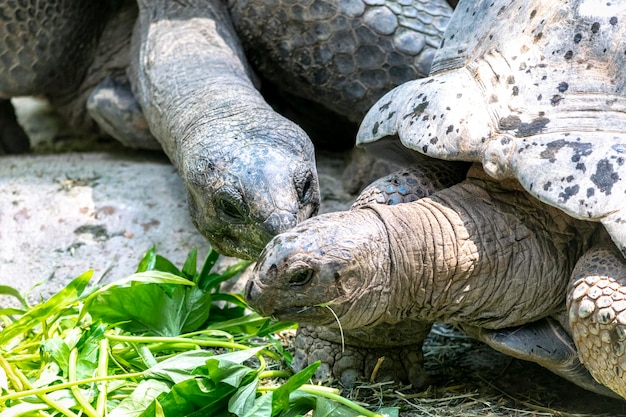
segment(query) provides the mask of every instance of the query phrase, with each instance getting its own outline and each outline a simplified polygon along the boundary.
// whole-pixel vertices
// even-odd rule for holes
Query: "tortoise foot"
[[[124,74],[112,77],[108,77],[95,88],[88,99],[87,108],[90,115],[98,124],[102,130],[128,147],[140,149],[157,150],[162,148],[153,136],[139,104],[132,93],[130,83]]]
[[[616,247],[595,247],[586,253],[578,262],[574,270],[568,295],[568,304],[569,318],[574,340],[581,360],[596,380],[610,388],[626,399],[626,262]]]
[[[424,362],[421,345],[416,345],[388,348],[368,348],[351,345],[342,345],[333,341],[329,341],[327,337],[335,340],[336,333],[332,334],[333,330],[301,325],[297,332],[295,345],[296,349],[293,362],[294,369],[298,371],[318,360],[322,362],[314,377],[320,380],[336,379],[344,386],[348,387],[364,381],[375,382],[382,382],[393,381],[412,384],[416,388],[421,388],[429,385],[429,378],[423,367]]]

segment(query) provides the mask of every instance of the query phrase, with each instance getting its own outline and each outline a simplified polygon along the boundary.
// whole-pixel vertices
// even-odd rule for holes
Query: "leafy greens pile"
[[[307,383],[320,364],[316,363],[295,374],[289,371],[291,356],[281,343],[277,333],[296,326],[290,323],[273,322],[247,310],[245,302],[239,295],[220,292],[220,284],[243,270],[248,264],[241,261],[220,273],[212,272],[219,255],[213,251],[209,252],[199,272],[197,272],[197,251],[192,251],[181,269],[157,254],[153,248],[142,258],[136,274],[101,287],[87,288],[92,275],[91,271],[76,278],[63,289],[42,303],[32,306],[13,288],[0,285],[0,294],[15,297],[23,308],[0,308],[0,417],[19,416],[172,416],[315,416],[380,416],[338,395],[338,390]],[[378,410],[397,416],[398,410]]]

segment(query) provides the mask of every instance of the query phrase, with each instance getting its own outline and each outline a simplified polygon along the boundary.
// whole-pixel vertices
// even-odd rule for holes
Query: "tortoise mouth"
[[[213,248],[219,253],[225,256],[235,257],[241,259],[253,261],[257,260],[260,254],[271,237],[264,236],[261,240],[245,239],[230,233],[213,233],[209,234],[205,234],[205,236]]]
[[[305,323],[323,326],[337,322],[335,318],[327,308],[318,306],[292,306],[294,307],[284,308],[279,310],[275,310],[272,315],[273,318],[283,321],[292,321],[301,323]]]

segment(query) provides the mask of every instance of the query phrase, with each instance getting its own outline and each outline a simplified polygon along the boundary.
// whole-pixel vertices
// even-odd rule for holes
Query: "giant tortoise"
[[[27,149],[26,138],[16,122],[9,98],[21,95],[43,95],[76,127],[87,130],[96,127],[134,148],[162,148],[179,171],[187,188],[192,220],[219,252],[253,260],[272,236],[315,214],[319,205],[319,190],[313,145],[302,129],[273,110],[258,91],[258,78],[247,61],[233,22],[260,70],[288,92],[307,96],[353,120],[360,119],[368,108],[389,89],[410,79],[426,76],[452,9],[444,0],[386,1],[353,0],[343,1],[321,0],[279,1],[163,0],[78,0],[22,1],[8,0],[0,5],[0,148],[13,152]]]
[[[414,169],[393,175],[370,186],[351,211],[327,214],[308,220],[271,241],[261,256],[245,293],[252,307],[266,315],[320,327],[302,326],[296,359],[301,364],[318,357],[329,362],[325,370],[347,380],[372,370],[377,357],[386,354],[392,376],[423,384],[421,345],[433,322],[452,323],[500,351],[536,362],[586,388],[608,395],[626,396],[626,90],[626,3],[589,0],[546,2],[536,0],[483,0],[459,2],[427,79],[411,81],[395,89],[373,106],[361,125],[357,142],[371,151],[415,161]],[[429,164],[456,164],[462,160],[473,164],[465,178],[458,171],[428,174]],[[347,346],[343,354],[337,348],[340,325]]]

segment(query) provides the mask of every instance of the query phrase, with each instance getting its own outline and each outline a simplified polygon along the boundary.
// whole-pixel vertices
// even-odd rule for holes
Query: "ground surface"
[[[29,134],[39,143],[29,156],[0,156],[0,285],[11,285],[25,291],[40,283],[35,292],[45,296],[59,289],[72,278],[89,269],[95,269],[95,277],[105,282],[131,274],[145,251],[155,244],[160,254],[181,265],[190,250],[197,246],[202,257],[209,247],[189,221],[182,183],[167,160],[159,153],[131,152],[112,143],[68,136],[45,106],[31,101],[20,101],[20,117],[27,127]],[[433,378],[433,384],[427,391],[416,391],[409,387],[384,384],[364,384],[346,393],[374,406],[380,404],[402,406],[401,416],[549,416],[553,415],[626,416],[626,402],[602,397],[583,391],[535,365],[505,357],[449,328],[438,326],[429,339],[425,349],[426,365]],[[320,154],[318,158],[323,198],[322,212],[348,208],[353,197],[343,191],[340,179],[348,155]]]

